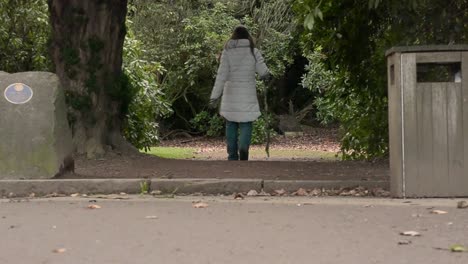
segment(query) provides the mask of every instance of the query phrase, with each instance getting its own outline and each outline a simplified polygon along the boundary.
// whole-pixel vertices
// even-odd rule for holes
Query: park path
[[[77,179],[98,178],[211,178],[225,179],[226,178],[249,179],[278,180],[341,180],[366,181],[373,180],[386,182],[389,178],[389,169],[387,160],[374,163],[358,161],[250,161],[246,162],[240,161],[234,161],[180,160],[159,158],[151,155],[142,154],[134,156],[122,156],[113,154],[102,159],[96,160],[89,160],[85,158],[77,158],[75,164],[75,174],[61,176],[61,178],[73,178]]]
[[[267,197],[235,200],[231,197],[178,197],[171,199],[146,198],[139,196],[130,196],[125,200],[108,200],[90,197],[22,200],[0,200],[0,232],[2,239],[0,250],[0,264],[54,263],[118,264],[162,263],[166,264],[251,263],[283,264],[290,263],[400,263],[430,263],[459,264],[468,263],[468,253],[453,253],[445,249],[456,243],[468,245],[468,209],[456,209],[456,200],[413,200],[285,197],[281,198]],[[399,235],[403,231],[418,231],[421,237],[406,237]],[[432,214],[432,210],[444,210],[447,214]],[[88,209],[91,204],[100,205],[100,209]],[[196,204],[200,206],[205,208],[193,208]]]

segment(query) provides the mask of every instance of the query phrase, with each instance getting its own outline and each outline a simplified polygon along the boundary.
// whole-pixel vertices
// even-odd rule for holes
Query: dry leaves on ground
[[[286,194],[287,192],[283,189],[278,189],[280,190],[276,190],[275,189],[274,194],[277,195],[281,196]]]
[[[55,249],[51,252],[56,253],[62,253],[66,252],[66,248],[57,248],[59,249]]]
[[[468,202],[466,201],[459,201],[457,204],[457,208],[462,209],[468,208]]]
[[[247,196],[258,196],[258,192],[255,190],[250,190],[247,194]]]
[[[403,231],[405,232],[401,232],[400,235],[407,236],[412,236],[412,237],[416,236],[420,236],[422,235],[418,232],[414,231]]]
[[[126,195],[118,195],[112,194],[106,195],[100,194],[98,195],[93,195],[87,196],[91,198],[106,199],[124,200],[128,200],[131,198]]]
[[[398,242],[398,245],[408,245],[412,243],[410,240],[402,240]]]
[[[243,200],[244,198],[244,196],[240,193],[235,193],[234,195],[234,199],[239,200]]]
[[[307,196],[308,194],[308,193],[305,189],[301,188],[300,188],[295,192],[294,191],[293,195],[298,196]]]
[[[458,244],[454,244],[456,245],[452,245],[450,248],[450,251],[455,252],[468,252],[468,248],[465,247],[465,246]]]
[[[209,205],[207,203],[201,202],[197,202],[192,204],[193,208],[207,208]]]
[[[158,190],[154,190],[153,192],[152,190],[150,194],[153,195],[161,195],[162,193],[162,191]]]
[[[304,149],[326,151],[336,152],[340,151],[339,134],[338,128],[322,128],[304,127],[304,136],[291,137],[279,136],[272,138],[270,147],[273,149]],[[209,138],[201,136],[197,137],[193,137],[187,141],[187,138],[179,138],[163,140],[160,144],[160,146],[169,147],[177,147],[192,148],[196,149],[196,153],[220,151],[225,149],[225,141],[223,137],[215,138]]]
[[[429,213],[434,214],[440,215],[443,214],[447,214],[448,212],[440,210],[433,210]]]

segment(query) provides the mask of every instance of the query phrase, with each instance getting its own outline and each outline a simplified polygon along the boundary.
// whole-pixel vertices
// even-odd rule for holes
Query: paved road
[[[40,199],[18,202],[0,200],[0,264],[90,263],[103,264],[178,263],[202,264],[259,263],[277,264],[298,263],[364,263],[425,263],[449,264],[453,263],[468,264],[468,253],[454,253],[434,248],[447,248],[456,243],[468,245],[468,209],[455,209],[456,200],[407,200],[339,198],[251,198],[244,200],[234,200],[230,197],[178,197],[174,199],[143,198],[134,195],[128,200],[96,199],[101,209],[87,209],[90,198],[62,198]],[[419,231],[423,236],[411,238],[400,236],[399,231]],[[209,208],[197,209],[192,207],[192,201],[201,200],[209,204]],[[442,215],[429,214],[432,207],[449,212]],[[402,240],[412,241],[410,245],[397,245]],[[54,253],[53,249],[67,249],[62,253]],[[148,220],[147,216],[158,216]]]

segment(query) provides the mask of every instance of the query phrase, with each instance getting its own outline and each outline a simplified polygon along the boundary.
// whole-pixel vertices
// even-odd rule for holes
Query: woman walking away
[[[212,93],[210,99],[210,106],[216,108],[221,96],[221,100],[220,115],[226,119],[226,133],[228,160],[248,160],[252,133],[252,122],[256,120],[261,114],[257,97],[255,74],[258,73],[261,79],[268,79],[270,75],[267,67],[261,54],[255,47],[253,40],[248,31],[244,26],[239,26],[234,29],[232,36],[225,46],[220,59],[220,64]]]

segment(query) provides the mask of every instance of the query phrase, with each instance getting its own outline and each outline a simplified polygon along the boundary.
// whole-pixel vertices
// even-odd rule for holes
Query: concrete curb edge
[[[385,181],[338,181],[276,180],[248,179],[190,179],[185,179],[61,179],[39,180],[0,180],[0,197],[26,197],[33,193],[37,196],[42,196],[55,193],[65,195],[69,195],[74,193],[89,194],[117,194],[123,192],[130,194],[138,194],[141,190],[140,183],[147,181],[151,190],[159,190],[164,193],[185,194],[203,193],[204,194],[227,194],[247,192],[250,190],[255,190],[259,191],[263,188],[267,193],[279,189],[284,189],[289,192],[295,191],[300,188],[309,189],[319,188],[336,189],[361,186],[367,188],[381,188],[387,190],[389,189],[389,182]]]

